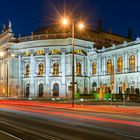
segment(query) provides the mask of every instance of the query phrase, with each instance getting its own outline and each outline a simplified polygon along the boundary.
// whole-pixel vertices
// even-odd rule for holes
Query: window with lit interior
[[[122,73],[123,69],[123,61],[121,57],[117,60],[117,72]]]
[[[112,61],[109,59],[107,62],[107,74],[111,74]]]
[[[30,65],[28,63],[26,66],[26,75],[29,76],[30,74]]]
[[[58,76],[59,74],[59,64],[58,63],[54,63],[53,68],[53,74],[54,76]]]
[[[131,55],[129,59],[129,69],[130,71],[134,71],[135,69],[135,56],[133,55]]]
[[[41,62],[41,64],[39,64],[39,75],[42,76],[43,76],[44,72],[44,66]]]
[[[96,74],[96,62],[93,62],[92,67],[92,74]]]

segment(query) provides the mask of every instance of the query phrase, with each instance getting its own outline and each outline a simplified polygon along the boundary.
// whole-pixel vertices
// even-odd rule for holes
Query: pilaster
[[[34,64],[35,62],[34,57],[34,53],[32,50],[30,58],[30,74],[31,72],[30,81],[30,96],[33,97],[38,96],[36,95],[35,94],[35,89],[34,85],[35,87],[34,80],[34,75],[35,71]]]
[[[61,93],[62,91],[61,96],[66,96],[66,61],[65,57],[66,59],[65,53],[65,49],[63,49],[61,50],[62,54],[61,59],[61,63],[62,77],[62,83],[61,87],[62,85],[61,91]]]
[[[45,61],[46,65],[45,63],[46,67],[46,71],[44,72],[46,72],[45,76],[46,88],[46,92],[47,96],[49,94],[51,94],[50,87],[49,79],[50,67],[50,62],[49,53],[49,49],[46,49],[45,52]]]
[[[140,48],[137,52],[137,57],[138,59],[137,60],[138,72],[140,72]]]
[[[124,72],[127,73],[128,71],[128,53],[126,51],[124,54]]]

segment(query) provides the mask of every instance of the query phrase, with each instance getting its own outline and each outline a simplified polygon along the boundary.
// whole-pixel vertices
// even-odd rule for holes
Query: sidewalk
[[[135,115],[140,116],[140,107],[126,106],[122,106],[100,105],[74,105],[74,108],[72,108],[72,104],[64,104],[56,103],[46,102],[32,101],[10,100],[0,100],[0,104],[9,105],[19,105],[24,106],[41,107],[45,107],[61,109],[65,109],[78,110],[83,111],[98,112],[111,113],[124,114]]]

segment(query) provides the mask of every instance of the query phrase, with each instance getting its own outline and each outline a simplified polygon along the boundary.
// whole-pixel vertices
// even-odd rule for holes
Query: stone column
[[[85,74],[85,68],[86,62],[84,57],[82,59],[81,66],[82,66],[81,68],[82,72],[81,70],[82,74],[81,72],[82,76],[85,76],[86,72]]]
[[[114,76],[116,74],[117,68],[117,59],[116,55],[113,55],[113,59],[114,63],[113,61],[114,67]]]
[[[32,50],[30,60],[30,95],[28,96],[32,97],[36,97],[37,95],[35,93],[35,89],[34,76],[35,71],[34,64],[35,63],[34,60],[35,62],[34,57],[34,53]]]
[[[139,73],[140,71],[140,48],[137,52],[137,65],[138,69],[137,69]]]
[[[89,57],[87,57],[87,76],[91,76],[91,69]]]
[[[101,59],[100,54],[97,54],[97,58],[96,67],[96,75],[97,79],[96,84],[97,82],[97,86],[98,88],[100,84],[99,79],[99,75],[101,74],[100,70],[101,72],[100,64],[101,60],[100,62]]]
[[[46,64],[45,63],[46,67],[45,73],[46,71],[45,78],[45,84],[46,82],[45,89],[45,94],[44,92],[45,96],[51,95],[51,93],[50,89],[51,85],[49,80],[50,66],[50,60],[49,55],[49,51],[47,48],[45,55],[45,62]]]
[[[137,71],[140,72],[140,49],[138,49],[137,52]]]
[[[101,75],[101,58],[100,54],[97,54],[97,67],[96,71],[97,75]]]
[[[19,53],[18,58],[18,63],[19,73],[18,77],[19,83],[20,88],[21,86],[21,74],[22,76],[21,69],[21,55]]]
[[[113,61],[114,67],[114,86],[113,93],[116,93],[116,76],[115,76],[117,72],[117,56],[115,55],[113,55],[113,59],[114,63]]]
[[[21,62],[22,64],[21,55],[22,54],[18,54],[18,72],[19,70],[18,77],[18,85],[19,85],[18,89],[18,93],[21,97],[22,95],[22,82],[21,84],[22,80],[21,82],[22,71]]]
[[[128,61],[128,55],[126,51],[124,54],[124,72],[127,73],[128,71],[129,66],[128,63],[129,59]]]
[[[91,79],[90,81],[91,77],[91,69],[92,71],[90,63],[89,56],[87,56],[87,66],[85,66],[87,71],[87,75],[89,79],[88,86],[88,90],[90,94],[91,91]]]
[[[123,58],[123,73],[125,73],[125,51],[123,54],[122,60]]]
[[[65,53],[65,49],[61,50],[62,54],[61,59],[61,64],[62,78],[62,83],[61,87],[62,85],[61,90],[60,97],[66,97],[66,91],[67,93],[66,88],[66,61],[65,56],[66,58]]]
[[[106,75],[106,59],[107,58],[103,57],[103,75]]]

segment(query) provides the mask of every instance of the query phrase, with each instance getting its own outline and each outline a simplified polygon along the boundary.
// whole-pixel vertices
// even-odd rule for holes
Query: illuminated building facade
[[[64,33],[60,34],[50,34],[32,35],[28,37],[24,37],[14,38],[11,27],[11,23],[9,23],[9,27],[5,28],[0,36],[0,51],[5,53],[0,58],[0,95],[14,97],[12,96],[25,97],[55,97],[70,98],[71,96],[72,67],[72,55],[71,38]],[[113,82],[113,93],[122,93],[122,87],[125,82],[126,88],[130,88],[131,93],[135,93],[135,89],[140,87],[140,39],[138,38],[137,40],[129,43],[125,42],[120,45],[112,45],[112,47],[108,48],[97,49],[94,47],[95,43],[91,41],[87,41],[86,39],[75,39],[75,86],[76,92],[88,94],[94,92],[98,92],[102,94],[109,92],[110,88],[110,83]]]

